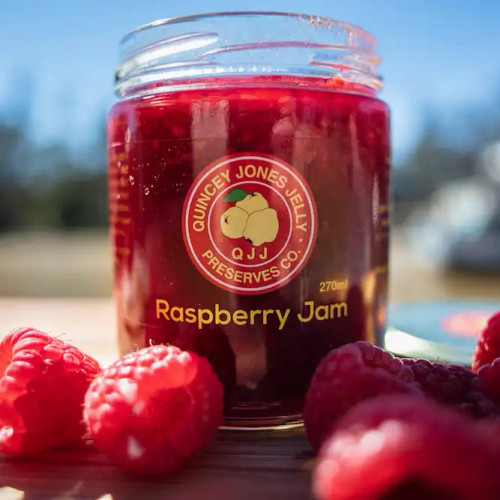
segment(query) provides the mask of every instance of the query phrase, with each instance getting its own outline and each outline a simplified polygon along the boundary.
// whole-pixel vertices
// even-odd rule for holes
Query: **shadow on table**
[[[19,491],[7,490],[5,498],[11,496],[16,499],[33,500],[60,499],[121,499],[125,500],[143,498],[147,499],[182,498],[197,498],[188,491],[184,492],[183,482],[189,483],[189,471],[183,471],[177,475],[173,481],[169,479],[140,479],[132,477],[112,466],[105,464],[76,464],[72,462],[57,464],[50,462],[46,463],[39,461],[25,462],[7,461],[2,464],[0,478],[1,485]],[[0,488],[0,496],[4,499],[4,495]]]
[[[30,460],[6,459],[0,463],[0,497],[30,500],[63,499],[116,500],[141,499],[198,500],[273,500],[279,498],[290,500],[307,500],[310,496],[310,463],[303,438],[292,437],[279,441],[277,447],[266,440],[256,446],[240,446],[237,441],[219,439],[181,471],[171,476],[148,478],[139,478],[109,464],[92,446],[75,450],[59,450]]]

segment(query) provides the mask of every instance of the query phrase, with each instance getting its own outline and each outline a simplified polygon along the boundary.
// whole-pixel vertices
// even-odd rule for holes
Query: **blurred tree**
[[[417,142],[412,152],[401,167],[394,170],[393,183],[394,198],[396,202],[405,201],[426,201],[438,189],[450,182],[462,178],[477,175],[477,157],[483,146],[483,137],[476,132],[484,127],[484,113],[476,120],[469,120],[467,133],[469,138],[475,138],[469,142],[468,147],[457,148],[457,139],[447,140],[445,132],[449,134],[448,130],[444,131],[438,119],[432,112],[428,112],[420,139]]]
[[[47,199],[53,211],[54,219],[54,225],[62,229],[68,229],[86,227],[104,227],[107,222],[107,186],[105,174],[101,171],[94,172],[75,167],[68,166],[68,174],[57,177],[51,185],[47,193]]]
[[[10,82],[7,92],[9,97],[5,112],[7,118],[7,122],[13,125],[19,129],[25,137],[29,137],[30,133],[32,113],[32,108],[34,96],[34,83],[32,75],[25,70],[21,69],[14,74]]]
[[[9,101],[0,118],[0,231],[41,228],[51,228],[70,229],[88,227],[101,227],[106,225],[107,219],[105,126],[104,113],[99,113],[96,136],[82,150],[72,154],[65,143],[55,143],[48,146],[40,146],[31,141],[30,132],[32,111],[33,81],[32,77],[24,72],[19,72],[13,77],[9,92]],[[61,99],[61,108],[71,104],[71,93],[63,93]]]
[[[0,123],[0,230],[4,230],[12,228],[17,225],[16,209],[18,190],[22,170],[15,167],[21,164],[23,153],[23,135],[21,131],[18,127],[5,125]]]

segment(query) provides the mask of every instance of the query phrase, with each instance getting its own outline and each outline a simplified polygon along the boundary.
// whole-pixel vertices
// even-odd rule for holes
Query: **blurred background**
[[[357,24],[369,30],[378,40],[385,85],[381,97],[391,105],[393,120],[393,221],[391,289],[393,301],[447,297],[500,298],[500,56],[500,3],[489,0],[360,0],[312,1],[306,5],[294,0],[238,1],[237,10],[268,10],[302,12],[333,17]],[[114,101],[112,86],[119,39],[133,27],[160,18],[213,11],[235,10],[234,0],[205,2],[195,0],[180,2],[93,0],[70,2],[63,0],[0,0],[0,296],[110,296],[110,252],[107,233],[105,123],[107,111]]]

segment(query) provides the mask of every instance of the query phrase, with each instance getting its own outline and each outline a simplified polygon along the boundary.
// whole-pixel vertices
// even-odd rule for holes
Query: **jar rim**
[[[222,11],[182,16],[176,16],[160,19],[140,25],[132,29],[126,34],[122,38],[119,43],[120,46],[125,43],[134,36],[143,31],[165,25],[214,18],[249,16],[274,17],[284,17],[300,19],[304,20],[317,27],[323,27],[330,28],[334,26],[340,27],[356,33],[370,43],[375,47],[376,41],[373,35],[368,31],[355,24],[338,20],[327,16],[317,16],[301,13],[274,11]]]
[[[161,19],[137,27],[124,36],[120,43],[120,57],[115,76],[115,91],[118,96],[125,97],[143,95],[203,85],[204,80],[219,78],[233,79],[245,75],[260,75],[304,78],[329,79],[336,78],[373,92],[381,89],[381,79],[377,69],[380,59],[376,51],[376,40],[369,32],[353,24],[327,17],[293,13],[268,11],[227,11]]]

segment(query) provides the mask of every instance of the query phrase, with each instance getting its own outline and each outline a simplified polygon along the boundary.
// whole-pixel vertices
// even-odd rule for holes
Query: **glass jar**
[[[111,235],[114,245],[115,270],[114,287],[117,304],[120,349],[122,353],[156,343],[171,343],[208,357],[225,388],[226,426],[252,428],[288,426],[299,422],[304,396],[317,363],[330,349],[362,339],[380,343],[385,329],[387,292],[388,204],[390,159],[388,107],[375,96],[380,87],[374,38],[360,28],[330,19],[295,14],[246,12],[211,14],[158,21],[132,31],[121,43],[121,56],[116,75],[116,91],[121,100],[110,111],[108,128]]]

